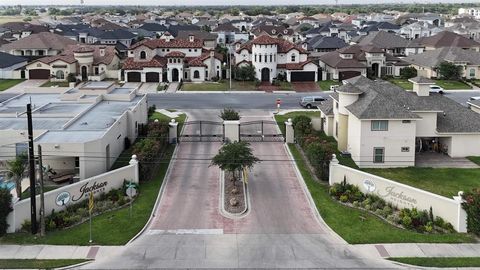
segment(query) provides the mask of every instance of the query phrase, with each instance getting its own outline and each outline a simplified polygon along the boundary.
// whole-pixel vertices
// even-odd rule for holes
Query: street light
[[[228,51],[228,55],[229,71],[229,88],[231,92],[232,89],[232,72],[231,55],[231,45],[229,44],[227,45]]]

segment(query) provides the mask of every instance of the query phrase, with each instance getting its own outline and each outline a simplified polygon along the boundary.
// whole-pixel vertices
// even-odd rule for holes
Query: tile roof
[[[27,59],[22,57],[9,54],[8,53],[0,52],[0,69],[3,68],[9,67],[15,65],[19,63],[25,62],[29,61]]]
[[[68,45],[65,49],[61,54],[53,56],[47,56],[36,60],[44,63],[49,64],[58,60],[63,61],[67,63],[74,63],[78,61],[74,56],[75,53],[82,53],[93,52],[93,65],[104,64],[110,64],[116,55],[116,51],[114,46],[96,45],[92,45],[81,44],[77,45]],[[101,49],[105,50],[104,51],[104,55],[101,54]]]
[[[328,99],[326,100],[321,102],[319,106],[318,105],[318,109],[326,115],[328,116],[332,116],[334,115],[333,110],[333,99]]]
[[[379,48],[385,49],[398,48],[406,47],[410,42],[410,41],[400,36],[393,33],[382,31],[378,31],[376,32],[372,32],[365,36],[359,36],[356,41],[360,45],[373,45]]]
[[[185,53],[178,51],[172,51],[168,53],[164,56],[167,57],[185,57]]]
[[[412,55],[404,58],[403,60],[408,63],[425,67],[436,67],[442,62],[446,61],[451,62],[465,62],[471,65],[480,65],[480,53],[473,50],[467,50],[457,47],[444,47],[433,50],[426,51],[420,54]]]
[[[443,31],[433,36],[416,39],[418,44],[419,43],[424,46],[437,48],[446,47],[458,47],[463,48],[480,47],[480,43],[477,42],[471,39],[469,39],[461,35],[448,31]]]
[[[64,37],[59,35],[48,32],[41,32],[43,33],[33,34],[21,39],[2,46],[0,50],[6,51],[18,49],[40,49],[59,50],[63,50],[66,46],[70,45],[77,44],[77,42],[69,38]]]
[[[275,38],[268,35],[262,35],[258,37],[251,41],[252,44],[263,45],[277,44],[277,51],[280,53],[285,53],[293,49],[297,50],[301,53],[307,53],[307,51],[300,47],[296,45],[295,44],[281,38]],[[250,46],[252,45],[246,45],[247,43],[242,46],[240,50],[244,48],[248,48],[248,46],[252,47]]]
[[[318,35],[306,41],[307,43],[307,48],[308,50],[321,49],[339,49],[348,46],[348,45],[344,40],[337,37],[330,37]]]
[[[191,41],[184,39],[173,39],[169,41],[168,41],[161,39],[153,39],[151,40],[144,40],[135,44],[134,45],[130,47],[130,49],[134,49],[143,45],[152,49],[161,48],[201,48],[203,47],[203,43],[201,40],[197,40]]]
[[[135,61],[133,57],[130,57],[126,59],[123,63],[122,68],[126,70],[140,70],[146,67],[166,67],[167,62],[165,58],[157,55],[153,57],[150,61]]]

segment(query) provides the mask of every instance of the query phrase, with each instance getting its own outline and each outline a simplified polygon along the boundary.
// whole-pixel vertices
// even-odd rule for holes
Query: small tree
[[[238,67],[236,67],[235,72],[235,79],[241,81],[253,81],[255,78],[255,71],[254,67],[250,64],[251,65],[245,65]]]
[[[236,120],[240,120],[240,116],[238,112],[230,108],[226,108],[221,111],[219,117],[224,120],[230,120],[234,121]]]
[[[441,79],[452,80],[459,80],[461,77],[462,71],[462,67],[448,62],[441,62],[436,68],[437,73],[439,78]]]
[[[476,188],[463,194],[462,197],[465,200],[462,204],[463,209],[467,212],[467,228],[468,232],[476,234],[478,236],[480,236],[480,188]]]
[[[27,163],[28,157],[26,153],[21,153],[23,154],[18,155],[15,159],[7,161],[8,176],[14,179],[16,187],[16,192],[19,199],[21,198],[22,189],[21,185],[23,174],[27,166]],[[33,189],[36,187],[31,187],[29,188]]]
[[[417,70],[413,67],[405,67],[400,69],[400,77],[403,79],[409,79],[417,76]]]
[[[8,214],[13,210],[11,206],[12,200],[12,196],[8,189],[2,188],[0,188],[0,236],[2,236],[5,234],[8,227],[7,218]]]
[[[254,156],[252,150],[247,142],[236,142],[232,143],[228,143],[221,147],[217,155],[213,157],[210,166],[219,166],[223,170],[232,173],[232,180],[235,187],[235,183],[237,180],[237,172],[239,176],[245,168],[249,169],[253,168],[254,164],[260,161],[257,157]]]

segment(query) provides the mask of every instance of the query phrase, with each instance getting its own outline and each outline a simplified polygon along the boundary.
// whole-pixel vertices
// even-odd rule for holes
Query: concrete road
[[[444,95],[461,104],[465,106],[467,106],[466,102],[468,101],[470,97],[476,97],[480,96],[480,91],[478,90],[464,90],[460,91],[456,90],[452,90],[450,91],[444,91],[446,92]]]

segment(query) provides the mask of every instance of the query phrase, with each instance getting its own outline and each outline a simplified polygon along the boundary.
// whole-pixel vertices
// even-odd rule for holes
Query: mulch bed
[[[224,207],[226,211],[233,214],[237,214],[242,213],[245,209],[245,201],[244,190],[242,181],[237,180],[235,184],[236,188],[238,192],[235,194],[231,192],[234,188],[234,183],[232,180],[232,174],[229,172],[225,172],[224,187]],[[238,204],[236,206],[232,206],[229,201],[233,198],[237,199]]]

